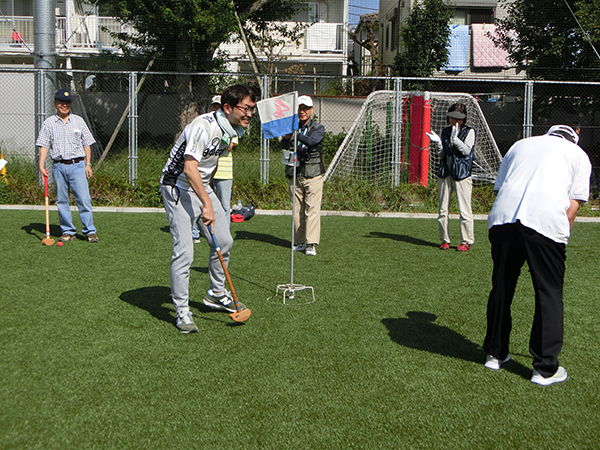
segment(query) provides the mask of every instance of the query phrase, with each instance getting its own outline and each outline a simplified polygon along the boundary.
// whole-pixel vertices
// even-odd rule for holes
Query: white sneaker
[[[316,256],[316,249],[314,244],[308,244],[306,247],[305,254],[309,256]]]
[[[294,251],[298,251],[303,252],[305,251],[307,247],[306,244],[299,244],[295,246]]]
[[[199,331],[197,327],[193,321],[191,312],[186,312],[188,313],[178,314],[176,326],[182,333],[186,334],[191,333],[195,333]]]
[[[509,353],[506,358],[502,361],[490,355],[487,355],[485,364],[483,365],[486,367],[493,370],[499,370],[502,364],[508,362],[511,358]]]
[[[553,376],[547,377],[543,377],[537,370],[533,369],[533,374],[530,381],[537,384],[545,386],[565,381],[568,376],[566,370],[560,365],[557,371]]]
[[[209,290],[205,296],[203,300],[204,305],[214,309],[220,310],[224,310],[232,313],[237,311],[236,307],[230,292],[225,291],[225,293],[218,296],[214,294],[213,290]],[[238,301],[242,309],[247,307]]]

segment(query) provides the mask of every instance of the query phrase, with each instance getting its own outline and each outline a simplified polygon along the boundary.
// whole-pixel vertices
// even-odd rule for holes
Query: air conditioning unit
[[[338,23],[316,23],[307,29],[306,34],[306,43],[308,51],[334,51],[339,50],[337,43],[337,33]]]

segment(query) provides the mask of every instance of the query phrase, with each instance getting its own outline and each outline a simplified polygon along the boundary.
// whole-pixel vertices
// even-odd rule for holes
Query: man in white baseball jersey
[[[210,245],[209,268],[210,287],[203,300],[205,306],[229,312],[236,311],[231,295],[225,288],[225,275],[211,237],[209,227],[215,235],[227,265],[233,241],[223,209],[210,185],[211,179],[217,167],[219,157],[227,154],[243,134],[255,109],[255,92],[244,85],[233,85],[224,90],[221,97],[222,106],[219,110],[198,116],[184,130],[173,146],[161,178],[161,191],[173,242],[173,255],[171,261],[171,291],[177,317],[176,326],[183,333],[199,332],[189,308],[189,272],[193,259],[193,246],[192,229],[198,220],[201,233]]]
[[[489,296],[487,311],[487,333],[482,347],[488,355],[484,366],[496,370],[510,359],[509,341],[512,324],[510,308],[522,265],[527,261],[535,291],[535,311],[529,347],[533,360],[532,382],[543,385],[566,381],[567,371],[559,365],[558,356],[563,346],[563,286],[566,254],[565,249],[580,203],[588,201],[591,166],[588,155],[577,145],[579,136],[570,126],[558,125],[550,128],[547,134],[520,140],[512,146],[501,163],[494,189],[498,194],[488,218],[489,236],[494,267],[492,276],[493,286]]]

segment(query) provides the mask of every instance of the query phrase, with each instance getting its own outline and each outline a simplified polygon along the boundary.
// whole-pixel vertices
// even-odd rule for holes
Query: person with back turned
[[[485,366],[496,371],[501,365],[510,360],[509,345],[512,321],[510,308],[522,266],[527,261],[535,293],[535,312],[530,336],[529,349],[533,359],[532,383],[547,385],[567,380],[567,371],[559,364],[558,357],[563,345],[563,288],[567,243],[580,204],[588,200],[591,163],[586,153],[577,145],[579,137],[573,128],[565,125],[551,126],[547,134],[520,140],[509,149],[500,166],[494,189],[498,193],[488,218],[489,237],[493,262],[492,289],[489,295],[487,310],[487,331],[482,348],[487,354]]]

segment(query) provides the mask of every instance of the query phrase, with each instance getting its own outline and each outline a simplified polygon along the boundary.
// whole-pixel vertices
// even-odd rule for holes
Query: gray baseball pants
[[[161,192],[166,213],[169,223],[173,246],[173,252],[170,269],[172,299],[178,314],[189,312],[189,275],[194,256],[194,247],[192,235],[192,228],[200,217],[202,204],[195,192],[182,190],[175,187],[161,185]],[[213,227],[213,231],[226,264],[228,266],[230,251],[234,243],[220,202],[210,187],[205,185],[206,190],[210,197],[215,215],[215,223]],[[200,230],[210,247],[209,261],[208,265],[210,288],[213,292],[225,292],[225,275],[209,231],[207,227],[199,221]]]

